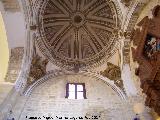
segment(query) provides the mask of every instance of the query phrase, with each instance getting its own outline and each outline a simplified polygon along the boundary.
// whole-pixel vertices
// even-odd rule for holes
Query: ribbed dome
[[[49,51],[51,58],[59,65],[63,66],[74,67],[78,65],[80,68],[85,66],[92,65],[96,63],[106,56],[110,57],[112,49],[115,43],[115,39],[113,37],[113,32],[116,27],[117,29],[117,18],[116,11],[112,2],[107,0],[50,0],[45,3],[43,10],[41,14],[42,18],[42,24],[40,28],[40,34],[42,38],[43,43],[45,43],[46,47],[45,51]],[[41,44],[40,47],[41,49]]]

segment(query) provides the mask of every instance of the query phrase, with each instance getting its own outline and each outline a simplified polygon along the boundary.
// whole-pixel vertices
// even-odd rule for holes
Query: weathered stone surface
[[[23,57],[24,52],[24,48],[22,47],[19,47],[11,49],[11,55],[10,56],[8,69],[7,74],[5,80],[7,82],[9,82],[14,83],[16,80],[20,71]]]
[[[2,0],[4,7],[4,8],[6,11],[15,12],[20,11],[20,7],[18,1],[19,0]]]
[[[46,66],[48,62],[48,60],[46,59],[42,59],[42,57],[40,57],[37,53],[33,58],[31,64],[29,75],[27,83],[28,83],[29,86],[31,84],[42,77],[46,74]]]
[[[34,90],[30,97],[28,98],[26,103],[22,112],[22,114],[15,113],[15,118],[19,117],[21,119],[19,120],[24,120],[26,116],[31,117],[36,117],[51,116],[57,120],[55,116],[62,117],[86,117],[84,116],[90,117],[95,115],[100,116],[99,120],[104,120],[108,119],[117,120],[128,120],[133,118],[134,114],[132,108],[132,104],[128,104],[127,102],[121,100],[121,98],[106,84],[102,81],[95,78],[82,76],[80,75],[70,75],[63,77],[63,76],[52,79],[49,80],[42,84],[36,88]],[[83,100],[78,100],[66,99],[65,96],[65,87],[68,82],[72,83],[76,82],[81,83],[85,83],[86,91],[87,89],[87,99]],[[20,105],[18,102],[16,106]],[[124,114],[123,116],[121,115]]]

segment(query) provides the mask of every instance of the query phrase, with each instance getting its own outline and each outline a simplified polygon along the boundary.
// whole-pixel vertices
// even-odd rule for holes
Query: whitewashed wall
[[[132,105],[123,100],[106,84],[102,81],[95,78],[78,75],[74,75],[74,76],[69,75],[67,76],[61,76],[47,81],[36,88],[34,90],[30,97],[27,100],[25,104],[22,102],[24,105],[21,104],[21,102],[17,102],[17,105],[15,106],[14,113],[16,120],[29,120],[29,117],[40,117],[44,119],[43,116],[50,116],[54,118],[54,120],[58,120],[55,116],[61,117],[78,117],[80,116],[85,117],[85,115],[91,116],[94,115],[100,115],[99,119],[97,120],[130,120],[132,119],[134,114],[132,109]],[[65,98],[65,87],[67,82],[78,82],[85,83],[87,92],[87,99],[83,100],[70,100]],[[27,116],[28,118],[25,117]],[[65,120],[64,118],[62,119]]]
[[[6,29],[7,36],[9,48],[12,49],[10,48],[20,47],[24,47],[25,35],[25,24],[23,14],[22,12],[5,12],[3,16],[4,18],[4,22]]]

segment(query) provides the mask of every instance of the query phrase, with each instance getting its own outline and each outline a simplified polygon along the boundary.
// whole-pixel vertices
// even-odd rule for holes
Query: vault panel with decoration
[[[47,0],[41,3],[43,7],[40,11],[39,20],[39,34],[40,38],[38,42],[38,46],[43,53],[53,62],[57,64],[58,66],[62,67],[66,67],[67,69],[84,68],[88,66],[92,66],[99,62],[104,58],[106,59],[110,57],[113,53],[116,42],[116,38],[115,31],[117,27],[117,14],[116,9],[112,1],[100,0],[80,0],[82,1],[76,0]]]

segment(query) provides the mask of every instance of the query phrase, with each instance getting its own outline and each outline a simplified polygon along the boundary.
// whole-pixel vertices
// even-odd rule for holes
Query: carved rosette
[[[116,33],[114,32],[117,27],[117,16],[116,9],[113,2],[104,0],[80,0],[82,1],[76,0],[45,0],[43,6],[44,6],[40,12],[39,21],[42,21],[38,24],[43,24],[39,28],[39,37],[41,38],[37,43],[39,48],[45,55],[48,58],[54,63],[61,67],[65,67],[67,69],[75,69],[75,67],[83,68],[94,65],[100,61],[105,58],[109,58],[113,54],[116,43]]]

